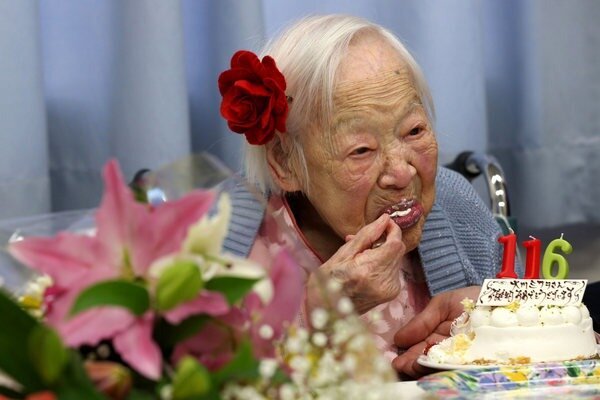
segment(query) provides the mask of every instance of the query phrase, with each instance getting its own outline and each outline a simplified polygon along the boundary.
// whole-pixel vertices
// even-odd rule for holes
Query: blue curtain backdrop
[[[502,161],[512,192],[512,205],[520,224],[540,228],[582,223],[600,224],[600,177],[600,2],[593,0],[447,0],[362,0],[340,2],[335,0],[212,0],[0,0],[0,218],[97,206],[102,189],[99,171],[108,158],[117,157],[128,177],[141,167],[156,168],[194,152],[209,151],[234,169],[239,168],[241,136],[229,133],[218,112],[219,98],[215,80],[237,48],[256,49],[283,26],[307,14],[346,13],[365,17],[391,29],[408,45],[423,68],[434,95],[442,163],[466,149],[491,153]]]

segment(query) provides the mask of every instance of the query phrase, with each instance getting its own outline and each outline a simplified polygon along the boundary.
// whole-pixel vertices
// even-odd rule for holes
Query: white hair
[[[326,16],[313,16],[302,19],[286,29],[278,36],[266,44],[258,56],[271,55],[284,76],[287,84],[286,95],[292,98],[286,125],[287,133],[277,132],[273,144],[281,154],[281,159],[286,161],[304,189],[308,188],[308,172],[302,144],[302,136],[311,129],[317,128],[329,133],[330,122],[333,112],[333,96],[338,68],[351,42],[361,34],[370,33],[378,35],[395,49],[405,63],[420,101],[430,122],[434,121],[434,107],[430,92],[422,71],[412,56],[396,36],[383,27],[358,17],[343,15],[328,15]],[[271,177],[267,160],[266,145],[251,145],[246,142],[244,158],[245,175],[249,183],[254,184],[265,193],[277,193],[282,192]]]

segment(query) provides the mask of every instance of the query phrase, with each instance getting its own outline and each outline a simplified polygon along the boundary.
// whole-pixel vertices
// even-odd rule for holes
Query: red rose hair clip
[[[221,115],[227,120],[229,128],[236,133],[243,133],[250,144],[257,145],[265,144],[274,137],[275,130],[286,132],[286,120],[288,112],[288,105],[285,93],[286,87],[285,79],[270,56],[264,56],[261,62],[253,52],[241,50],[235,53],[231,60],[231,68],[221,73],[218,80],[219,91],[223,97],[220,108]]]

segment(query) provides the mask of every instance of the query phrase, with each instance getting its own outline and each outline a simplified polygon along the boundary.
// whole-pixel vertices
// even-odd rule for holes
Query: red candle
[[[496,276],[496,278],[517,278],[514,268],[516,245],[516,235],[513,233],[503,236],[498,239],[499,242],[504,245],[503,257],[501,270]]]
[[[522,243],[526,250],[526,263],[525,274],[524,279],[539,279],[540,267],[541,241],[531,236],[530,235],[531,240],[525,241]]]

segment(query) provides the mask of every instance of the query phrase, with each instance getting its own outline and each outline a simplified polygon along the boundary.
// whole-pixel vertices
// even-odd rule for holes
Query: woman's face
[[[429,121],[404,66],[394,49],[377,37],[364,37],[351,47],[341,65],[334,94],[335,109],[330,136],[314,129],[303,142],[309,175],[308,198],[320,216],[340,238],[356,233],[360,228],[376,219],[383,213],[388,213],[402,230],[404,243],[409,251],[417,247],[420,240],[425,217],[432,208],[435,192],[434,183],[437,166],[437,143]]]

